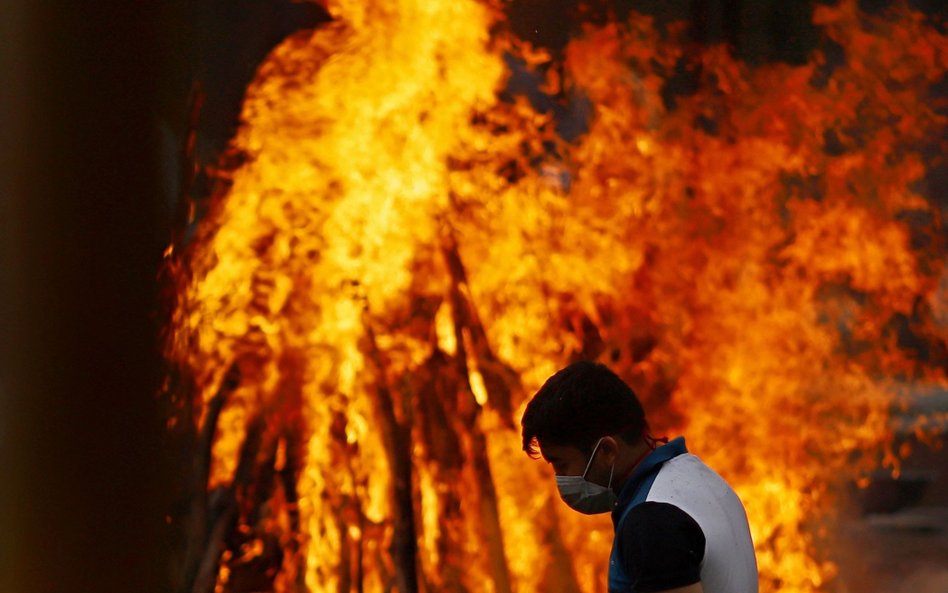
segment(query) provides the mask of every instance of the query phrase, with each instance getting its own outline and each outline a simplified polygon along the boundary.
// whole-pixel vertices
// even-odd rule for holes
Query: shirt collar
[[[661,467],[663,463],[677,456],[688,452],[684,437],[680,436],[665,444],[656,448],[637,465],[621,489],[616,506],[612,514],[615,522],[621,517],[622,509],[634,498],[646,477]]]

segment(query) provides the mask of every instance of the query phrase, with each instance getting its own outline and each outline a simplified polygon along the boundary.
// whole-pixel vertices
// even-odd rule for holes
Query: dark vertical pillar
[[[164,425],[156,394],[161,369],[157,354],[156,273],[167,228],[161,206],[152,105],[157,86],[155,8],[152,2],[13,0],[2,5],[2,133],[0,137],[0,379],[0,505],[0,589],[14,593],[166,591],[168,558],[163,525],[167,502],[161,446]]]

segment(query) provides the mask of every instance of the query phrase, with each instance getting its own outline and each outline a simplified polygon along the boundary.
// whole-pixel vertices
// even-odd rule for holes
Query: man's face
[[[540,451],[542,456],[552,467],[556,476],[578,476],[583,474],[589,462],[589,454],[572,445],[540,444]],[[605,486],[607,485],[612,464],[615,460],[616,444],[615,440],[610,437],[605,437],[600,444],[589,467],[585,478],[590,481]]]
[[[549,444],[540,446],[541,455],[553,468],[555,475],[560,476],[569,476],[582,475],[587,465],[588,459],[584,453],[575,447],[567,445],[559,445]]]

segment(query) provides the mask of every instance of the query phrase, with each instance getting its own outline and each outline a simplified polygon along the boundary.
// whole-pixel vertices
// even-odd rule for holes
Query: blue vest
[[[632,508],[646,500],[650,489],[662,465],[668,460],[687,452],[684,437],[679,437],[653,451],[637,466],[621,490],[616,506],[611,515],[615,529],[615,536],[609,563],[608,586],[609,593],[633,593],[633,582],[623,569],[618,557],[618,538],[623,522]]]

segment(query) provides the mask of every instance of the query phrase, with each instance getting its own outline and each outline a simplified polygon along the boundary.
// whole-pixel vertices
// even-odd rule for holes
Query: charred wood
[[[258,415],[249,424],[240,453],[238,465],[231,484],[219,489],[219,502],[213,506],[207,543],[194,584],[191,588],[191,593],[209,593],[214,590],[223,553],[238,522],[240,497],[245,494],[253,479],[255,465],[266,423],[263,415]]]
[[[436,484],[454,485],[458,483],[462,474],[465,460],[463,444],[451,419],[457,417],[454,395],[461,389],[462,379],[457,373],[457,367],[451,357],[436,348],[431,356],[416,373],[418,400],[417,422],[420,442],[424,445],[425,457]],[[438,564],[433,568],[440,579],[440,587],[434,590],[455,593],[466,593],[470,590],[464,583],[466,559],[458,551],[464,549],[463,518],[461,514],[461,498],[457,488],[449,487],[440,492],[437,500],[440,528],[436,541]]]
[[[366,311],[365,319],[367,355],[376,377],[376,396],[373,400],[392,474],[393,537],[391,548],[395,569],[395,581],[399,593],[418,593],[417,564],[417,539],[415,526],[411,450],[411,429],[397,420],[394,401],[385,373],[385,367],[371,322]]]
[[[234,365],[226,373],[217,392],[208,403],[203,424],[198,435],[194,458],[192,492],[190,508],[187,521],[186,551],[184,556],[182,585],[184,591],[193,591],[205,557],[208,544],[215,528],[210,522],[209,518],[211,502],[207,488],[211,465],[213,444],[220,415],[230,395],[239,384],[239,369]]]
[[[468,357],[467,344],[472,343],[473,355],[489,363],[485,366],[478,361],[479,367],[497,369],[504,368],[489,349],[484,330],[478,319],[467,288],[466,274],[455,242],[451,239],[443,252],[452,278],[451,295],[458,352],[455,362],[459,375],[465,379],[457,393],[458,401],[458,419],[462,424],[457,432],[467,435],[468,458],[473,470],[479,490],[479,511],[483,531],[481,540],[487,542],[489,566],[497,593],[508,593],[512,591],[509,570],[503,545],[503,531],[500,524],[497,496],[490,468],[486,439],[479,423],[481,409],[475,397],[470,382],[471,370],[467,363]],[[498,377],[498,381],[491,383],[495,390],[487,401],[500,401],[495,405],[509,427],[512,421],[511,391],[508,384]],[[464,339],[466,334],[472,336],[469,341]],[[494,398],[493,393],[497,393],[499,397]]]
[[[450,298],[455,317],[456,334],[458,344],[466,344],[467,354],[473,356],[479,373],[482,377],[489,396],[487,404],[497,411],[504,425],[511,429],[515,429],[513,417],[513,396],[522,390],[518,372],[503,363],[494,353],[490,347],[484,327],[479,317],[470,291],[466,273],[456,242],[453,238],[447,237],[443,249],[443,254],[451,279],[451,289]],[[465,360],[465,376],[470,374]]]

